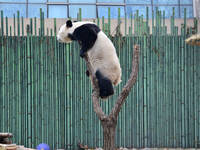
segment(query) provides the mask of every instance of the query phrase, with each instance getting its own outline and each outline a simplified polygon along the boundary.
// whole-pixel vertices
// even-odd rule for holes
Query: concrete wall
[[[193,0],[194,16],[195,17],[200,19],[200,0]]]
[[[45,34],[47,34],[47,28],[48,28],[50,32],[50,29],[54,29],[54,19],[45,19]],[[8,24],[9,36],[10,34],[10,26],[12,29],[12,36],[14,33],[14,27],[13,18],[8,18]],[[112,19],[111,22],[111,33],[114,34],[115,34],[116,29],[117,25],[117,21],[116,19]],[[60,26],[66,22],[66,19],[56,19],[56,21],[57,31],[58,31]],[[179,34],[180,32],[180,28],[182,23],[183,25],[183,19],[176,19],[175,21],[175,25],[179,27]],[[125,30],[125,20],[123,19],[121,19],[121,32],[124,36]],[[25,17],[24,22],[24,32],[26,36],[26,25],[30,23],[30,19],[26,19]],[[168,19],[167,18],[165,22],[166,24],[168,29],[168,33],[170,33],[170,20]],[[187,26],[193,26],[193,19],[188,19],[187,22]],[[4,18],[4,34],[6,34],[6,22]],[[37,19],[37,28],[41,27],[40,26],[40,19]],[[128,28],[130,25],[130,20],[127,20],[127,34],[128,32]],[[149,25],[151,30],[152,25],[152,20],[149,20]],[[20,22],[20,36],[22,32],[21,33],[22,28],[21,23],[21,19]],[[15,28],[17,35],[17,21],[16,23]],[[199,32],[200,30],[200,25],[199,25],[198,30]],[[35,33],[34,28],[33,26],[33,33]],[[198,25],[199,23],[200,24],[200,20],[198,20]],[[107,23],[107,21],[105,18],[105,23]],[[101,26],[101,19],[100,21],[100,28]],[[133,28],[133,33],[134,31],[134,26]],[[33,20],[33,24],[34,26],[34,22]],[[89,20],[92,21],[94,20]],[[38,35],[38,30],[37,33]],[[153,31],[149,31],[151,32]],[[134,25],[134,22],[133,23]]]

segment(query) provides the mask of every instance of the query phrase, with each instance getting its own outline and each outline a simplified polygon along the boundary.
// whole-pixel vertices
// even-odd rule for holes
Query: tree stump
[[[12,133],[0,133],[0,144],[10,144],[13,142],[9,139],[13,137]]]

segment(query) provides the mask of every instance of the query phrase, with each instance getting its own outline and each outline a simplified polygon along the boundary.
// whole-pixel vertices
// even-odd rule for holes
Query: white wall
[[[54,29],[54,20],[52,19],[45,19],[45,35],[47,29],[48,27],[50,32],[50,29]],[[113,19],[112,21],[111,19],[111,33],[114,34],[115,34],[115,30],[117,26],[117,20]],[[57,19],[56,21],[57,31],[58,31],[60,26],[66,22],[66,19]],[[14,32],[13,18],[9,18],[8,21],[8,28],[10,31],[10,25],[12,28],[12,36]],[[183,25],[183,19],[176,19],[175,21],[175,25],[179,27],[179,35],[180,33],[180,28],[182,23]],[[125,30],[125,20],[123,19],[121,19],[122,23],[121,24],[121,32],[124,36]],[[26,25],[30,23],[30,19],[26,19],[25,17],[24,22],[24,31],[27,31],[26,30]],[[168,33],[170,33],[170,20],[168,19],[167,18],[165,22],[166,24],[168,29]],[[187,22],[187,26],[193,26],[193,19],[188,19]],[[37,28],[41,27],[40,26],[40,19],[37,19]],[[128,32],[128,28],[130,25],[130,20],[128,20],[127,23],[127,34]],[[6,33],[5,18],[4,20],[4,34]],[[149,25],[151,30],[152,21],[153,20],[149,20]],[[200,31],[200,20],[198,21],[199,27],[198,31]],[[21,20],[20,22],[20,31],[21,29]],[[107,21],[105,18],[105,23],[107,23]],[[17,22],[16,24],[16,31],[17,29]],[[100,21],[100,27],[101,25],[101,19]],[[33,33],[34,31],[34,26],[33,27]],[[133,27],[133,32],[134,30],[134,26]],[[17,30],[16,33],[17,35]],[[34,25],[34,21],[33,24]],[[133,24],[134,25],[134,21]],[[149,31],[151,32],[153,31]],[[23,32],[25,33],[27,32]]]
[[[200,0],[193,0],[194,16],[194,17],[198,17],[196,18],[200,19]]]

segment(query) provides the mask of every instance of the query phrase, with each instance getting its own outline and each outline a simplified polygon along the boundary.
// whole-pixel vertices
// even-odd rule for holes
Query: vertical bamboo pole
[[[152,143],[153,137],[153,127],[152,129],[153,123],[152,124],[153,118],[152,120],[153,116],[152,118],[153,110],[152,112],[153,108],[153,106],[152,102],[153,104],[152,100],[151,103],[149,100],[149,121],[150,119],[149,124],[149,128],[151,128],[147,131],[149,131],[149,135],[148,138],[149,144],[152,148],[153,144],[152,146],[153,141]],[[150,93],[150,97],[152,98],[152,94],[151,96],[152,91],[150,89],[151,89],[153,85],[152,84],[153,80],[152,79],[152,74],[153,70],[152,63],[149,63],[149,87],[150,92],[148,93]],[[149,55],[148,59],[149,57],[149,62],[152,62],[152,56],[153,50],[152,52],[153,48],[152,50],[153,46],[153,42],[152,41],[153,37],[151,36],[149,36],[149,45],[150,43],[149,50]]]
[[[79,21],[82,21],[82,11],[80,7],[79,10]]]
[[[1,34],[3,38],[4,32],[4,23],[3,14],[3,10],[1,10]]]
[[[186,117],[185,113],[186,105],[186,99],[185,95],[186,91],[185,86],[185,77],[186,79],[185,74],[186,70],[184,69],[185,67],[186,62],[185,59],[185,55],[186,45],[184,41],[185,40],[182,40],[182,55],[181,59],[182,57],[181,69],[183,70],[182,73],[182,92],[183,90],[182,95],[182,146],[185,147],[187,146],[186,139],[186,133],[187,133],[186,129],[187,125],[186,127],[186,122],[185,117]],[[186,19],[186,7],[184,10],[184,34],[183,39],[184,39],[186,35],[186,28],[187,24]]]
[[[147,91],[146,97],[146,101],[144,101],[144,107],[146,102],[146,112],[143,113],[146,113],[145,124],[145,131],[146,129],[145,133],[146,133],[145,137],[146,139],[145,144],[146,146],[144,147],[150,147],[149,136],[150,138],[149,129],[150,129],[149,125],[150,119],[149,121],[150,116],[149,112],[150,108],[150,104],[148,98],[149,96],[150,98],[150,94],[148,86],[150,85],[149,74],[150,74],[149,63],[148,64],[150,56],[149,53],[149,47],[148,45],[149,41],[148,41],[150,37],[149,34],[150,34],[149,27],[149,7],[146,7],[146,21],[145,26],[146,24],[145,28],[146,32],[145,31],[144,37],[147,38],[143,40],[145,40],[146,48],[146,58],[144,58],[144,59],[146,66],[146,93]]]
[[[197,95],[197,75],[196,77],[197,69],[197,57],[195,55],[196,49],[197,51],[197,46],[194,47],[193,56],[194,63],[195,65],[193,67],[193,71],[194,75],[193,75],[194,77],[193,82],[193,86],[194,104],[193,102],[194,106],[194,119],[195,117],[194,122],[194,140],[195,138],[194,145],[196,149],[198,147],[198,143],[197,141],[199,140],[198,133],[199,133],[198,130],[199,130],[197,125],[199,120],[198,113],[197,114],[198,110],[198,102],[197,98],[198,100]],[[197,18],[194,18],[194,24],[195,32],[197,35],[198,31],[198,22]]]
[[[127,13],[125,13],[125,36],[127,36]]]
[[[120,32],[121,28],[121,21],[120,16],[121,12],[119,7],[118,9],[118,32]]]
[[[155,32],[154,29],[154,11],[152,11],[152,34],[153,36]]]
[[[149,25],[148,27],[149,23],[149,7],[146,7],[146,33],[148,36],[150,32],[149,31]]]
[[[165,11],[163,11],[163,35],[165,35],[166,37],[167,33],[167,28],[165,22]]]
[[[27,59],[27,70],[28,74],[27,79],[28,86],[27,87],[27,114],[28,114],[27,119],[28,117],[27,124],[27,137],[31,137],[32,136],[31,133],[32,126],[31,125],[31,119],[32,121],[31,112],[32,114],[31,109],[32,107],[31,102],[32,104],[31,99],[32,99],[31,94],[31,73],[32,75],[31,68],[31,48],[30,50],[31,45],[30,40],[31,40],[30,36],[31,32],[31,28],[30,30],[31,26],[29,25],[27,25],[27,57],[26,55]],[[27,140],[27,144],[30,148],[32,146],[31,143],[32,143],[31,138],[28,138]]]
[[[39,92],[43,93],[43,83],[44,79],[43,64],[43,42],[44,38],[43,37],[44,33],[43,22],[43,16],[42,18],[43,13],[41,7],[40,9],[40,32],[39,37],[40,35],[39,46],[39,63],[40,61],[39,69],[40,73],[39,71],[40,76],[39,81]],[[39,104],[40,102],[39,110],[40,114],[41,112],[40,118],[41,124],[40,122],[41,127],[40,130],[41,136],[40,139],[39,137],[40,141],[44,141],[45,136],[44,129],[44,117],[45,119],[44,112],[44,96],[42,93],[39,97]]]
[[[80,103],[78,103],[79,105],[79,110],[81,114],[80,113],[80,118],[83,118],[83,115],[84,111],[83,113],[84,108],[82,107],[83,105],[83,93],[84,93],[83,89],[80,90],[82,91],[78,93],[80,98]],[[79,79],[81,87],[83,87],[84,83],[83,85],[83,72],[84,72],[86,71],[82,69],[85,68],[82,60],[79,59],[80,63],[80,70],[79,68],[80,72],[80,79]],[[83,138],[84,130],[80,130],[79,136],[80,138],[79,137],[80,142],[83,142]],[[83,120],[80,120],[80,126],[81,128],[79,129],[83,129]],[[82,14],[80,10],[80,16],[82,19]]]
[[[28,88],[28,92],[30,96],[31,100],[31,101],[28,108],[29,119],[28,133],[28,137],[34,137],[35,135],[36,134],[32,132],[34,129],[34,115],[33,115],[35,111],[34,108],[34,103],[35,105],[34,98],[34,70],[35,72],[33,65],[34,67],[34,56],[33,54],[34,50],[33,52],[34,47],[33,32],[33,20],[31,17],[30,22],[30,28],[29,35],[30,47],[28,53],[28,59],[29,57],[28,64],[29,62],[28,67],[28,72],[30,72],[30,75],[28,77],[28,83],[30,86]],[[28,141],[28,145],[30,145],[30,147],[34,147],[33,140],[33,138],[29,138]],[[30,34],[31,32],[31,36]],[[28,37],[27,38],[28,40]]]
[[[144,20],[143,15],[142,15],[140,16],[139,17],[139,24],[138,28],[139,30],[139,36],[141,36],[142,35],[144,30],[142,29],[144,29],[143,22],[143,18]]]
[[[12,80],[11,84],[9,84],[9,91],[10,95],[9,100],[9,115],[8,113],[9,117],[9,127],[8,132],[13,133],[14,128],[15,130],[15,125],[13,121],[14,115],[13,108],[14,110],[13,105],[14,101],[13,96],[15,92],[14,91],[14,82],[13,77],[14,79],[13,73],[14,75],[13,67],[14,69],[13,64],[14,66],[13,59],[13,50],[12,46],[13,44],[12,31],[11,26],[9,26],[8,37],[8,53],[9,57],[8,55],[9,65],[10,63],[9,68],[9,74],[8,76],[9,80]],[[8,23],[6,23],[7,25],[8,27]],[[0,54],[1,55],[1,51]],[[0,92],[1,94],[1,90]],[[1,60],[1,57],[0,58]]]
[[[155,20],[156,18],[155,23],[156,21],[155,28],[155,36],[156,34],[155,40],[156,38],[155,45],[154,53],[155,59],[154,57],[155,61],[154,59],[155,62],[154,63],[156,71],[154,75],[155,75],[154,80],[155,86],[154,84],[155,96],[155,100],[154,104],[155,110],[155,128],[156,128],[155,130],[156,132],[154,136],[156,143],[155,143],[159,148],[159,126],[158,121],[159,123],[158,119],[159,121],[159,115],[158,111],[159,107],[158,94],[158,90],[160,89],[158,89],[159,73],[159,69],[158,65],[159,57],[158,38],[160,38],[156,35],[158,35],[158,20],[159,22],[158,13],[158,7],[156,7],[156,15]]]
[[[186,37],[187,24],[186,20],[187,16],[186,17],[187,11],[186,13],[186,8],[184,8],[184,34]]]
[[[161,35],[162,31],[162,25],[163,21],[162,18],[163,20],[162,16],[162,12],[160,10],[159,13],[159,19],[160,17],[159,24],[159,29],[160,27],[159,31],[159,35]]]
[[[15,125],[13,121],[14,116],[13,109],[13,99],[10,99],[10,105],[9,103],[10,107],[10,111],[11,109],[10,116],[10,128],[9,132],[13,133],[13,129],[16,127],[14,127]],[[9,37],[10,35],[9,39],[9,43],[10,49],[9,49],[11,53],[10,53],[9,57],[10,61],[13,61],[13,54],[12,50],[11,45],[13,45],[13,38],[11,38],[12,34],[12,28],[10,25],[9,32]],[[10,77],[9,77],[12,81],[14,77],[13,73],[14,75],[13,71],[14,73],[13,69],[14,63],[11,63],[10,66],[10,70],[9,68],[10,72]],[[11,94],[11,97],[13,97],[14,93],[14,82],[13,82],[9,89]],[[0,48],[0,54],[1,54],[1,46]],[[0,55],[0,59],[1,59],[1,55]],[[1,71],[1,66],[0,69]],[[1,89],[0,92],[1,94]]]
[[[148,120],[147,113],[147,106],[148,108],[147,101],[147,36],[145,33],[143,37],[144,42],[144,46],[143,48],[144,52],[143,54],[144,68],[143,72],[144,78],[143,76],[144,80],[143,78],[144,93],[144,101],[143,105],[144,115],[144,146],[147,147],[147,118]],[[144,31],[146,27],[142,29],[144,30],[142,31]]]
[[[50,129],[54,129],[55,126],[53,125],[55,124],[53,120],[51,119],[54,118],[55,120],[55,114],[54,116],[55,112],[54,99],[54,72],[55,58],[56,60],[54,53],[55,49],[54,46],[54,42],[53,29],[51,29],[50,32],[50,51],[51,61],[49,62],[49,66],[51,74],[50,79],[50,94],[51,92],[50,97],[50,109],[54,111],[50,111],[51,118],[48,119],[50,120],[49,127]],[[49,139],[50,143],[53,143],[51,144],[53,148],[54,147],[55,147],[54,143],[54,139],[55,135],[54,130],[50,130],[50,134],[54,136],[50,136]]]
[[[18,31],[17,29],[18,34],[17,34],[19,38],[20,34],[20,13],[21,12],[17,11],[17,27]]]
[[[161,131],[162,119],[161,106],[163,99],[163,97],[161,101],[160,98],[161,100],[160,92],[161,94],[161,78],[162,70],[161,72],[162,66],[162,50],[160,48],[162,42],[163,44],[162,39],[161,35],[160,37],[161,33],[161,24],[162,20],[161,15],[161,11],[158,10],[157,13],[157,27],[158,25],[157,30],[157,35],[159,38],[158,42],[157,43],[158,56],[157,67],[158,72],[157,75],[158,78],[157,83],[157,107],[158,105],[157,110],[157,120],[158,118],[157,122],[158,128],[157,133],[160,133],[158,134],[157,135],[158,142],[158,147],[162,147],[162,135],[161,137],[162,129]]]
[[[5,49],[5,53],[4,58],[5,56],[5,60],[4,63],[5,61],[4,67],[5,65],[5,73],[4,71],[6,79],[5,91],[8,91],[5,94],[5,106],[4,104],[5,110],[5,124],[4,122],[5,127],[5,131],[9,131],[9,100],[10,102],[9,93],[10,95],[9,86],[11,86],[7,83],[9,83],[9,77],[8,79],[9,71],[9,49],[8,44],[9,46],[8,35],[8,19],[6,16],[5,21],[6,24],[5,25],[6,32],[4,33],[4,37],[5,43],[4,41]]]
[[[50,42],[51,44],[50,29],[48,28],[46,28],[46,39],[45,43],[46,42],[45,50],[47,54],[46,56],[45,54],[45,67],[48,72],[49,72],[48,74],[48,78],[46,78],[45,84],[46,86],[46,90],[47,88],[48,92],[51,92],[51,86],[50,82],[51,82],[50,70],[51,62],[50,63],[51,59],[51,46]],[[49,110],[47,113],[46,111],[47,115],[47,131],[46,129],[47,135],[47,140],[46,138],[47,143],[50,143],[51,139],[50,134],[51,136],[50,131],[51,127],[50,125],[51,117],[49,116],[50,112]],[[47,94],[46,96],[48,100],[49,99],[48,103],[45,104],[49,106],[46,108],[49,108],[51,107],[51,94]],[[66,131],[64,129],[63,131],[64,137],[63,139],[65,140],[65,135]],[[62,125],[65,127],[67,127],[64,124]],[[63,142],[61,143],[65,144],[67,143]],[[65,87],[63,90],[66,89]],[[63,146],[61,147],[66,147],[64,146]],[[66,98],[65,99],[66,101]]]
[[[14,17],[14,35],[18,36],[16,37],[17,41],[17,51],[15,59],[16,57],[16,72],[15,77],[16,75],[16,82],[17,80],[19,84],[21,81],[21,64],[19,60],[20,60],[20,55],[21,51],[20,46],[21,48],[20,41],[20,26],[19,15],[19,11],[17,11],[17,33],[16,35],[15,24],[15,14]],[[17,125],[18,131],[18,132],[17,136],[19,141],[22,141],[22,137],[23,138],[21,134],[20,134],[22,130],[22,122],[23,120],[22,115],[24,114],[20,113],[22,109],[21,93],[22,93],[21,89],[19,85],[18,84],[16,90],[18,94],[18,95],[16,99],[17,107],[17,113],[19,113],[19,115],[18,115],[16,120],[18,127]],[[26,135],[26,132],[25,133]]]
[[[22,35],[24,38],[24,19],[22,15],[21,19],[21,23],[22,31]]]
[[[6,17],[6,37],[8,37],[8,17]]]
[[[14,36],[16,36],[16,28],[15,24],[16,26],[15,19],[15,14],[13,14],[13,19],[14,17],[13,21],[14,29]]]
[[[159,11],[157,6],[156,9],[156,25],[155,29],[156,35],[159,35]]]
[[[199,145],[197,144],[200,144],[196,141],[199,141],[199,137],[200,133],[199,130],[200,132],[199,127],[200,125],[197,123],[200,122],[199,116],[198,114],[198,110],[200,110],[199,106],[200,102],[198,101],[198,97],[197,95],[199,94],[197,94],[199,90],[198,89],[199,86],[197,85],[200,85],[199,83],[200,83],[198,79],[197,81],[197,73],[200,72],[196,70],[198,70],[197,61],[199,60],[199,56],[197,55],[195,55],[195,51],[196,52],[198,48],[196,45],[194,48],[194,64],[195,64],[194,67],[194,108],[195,112],[194,115],[195,121],[194,119],[195,128],[194,126],[195,140],[195,147],[196,149]],[[198,23],[196,27],[198,29]],[[195,19],[197,22],[196,18]],[[198,30],[196,31],[198,32]]]
[[[181,115],[182,113],[181,120],[181,146],[185,147],[185,116],[184,118],[185,112],[185,105],[184,98],[185,100],[184,93],[184,87],[185,89],[184,84],[184,66],[185,68],[184,63],[184,53],[185,49],[184,47],[185,45],[183,41],[185,40],[183,40],[184,38],[184,28],[183,30],[183,34],[181,38],[181,71],[182,69],[181,74],[181,92],[182,90],[181,95]]]
[[[134,34],[137,35],[137,16],[138,15],[134,14]]]
[[[172,11],[173,11],[171,19],[171,34],[174,35],[175,33],[175,8],[173,7]]]
[[[194,29],[194,34],[197,34],[198,32],[198,22],[197,18],[195,18],[193,19]]]
[[[54,90],[57,91],[58,89],[58,67],[57,62],[58,64],[57,60],[58,56],[57,55],[57,50],[58,46],[56,38],[56,34],[57,28],[56,23],[56,19],[54,19],[54,47],[55,49],[54,54],[56,59],[56,63],[55,68],[54,68],[56,72],[54,73],[56,73],[55,78],[56,80],[54,82]],[[58,94],[56,91],[54,94],[55,97],[53,98],[57,101],[53,102],[56,104],[54,106],[56,107],[55,114],[55,118],[56,118],[60,117],[58,115],[58,104],[59,106],[58,99]],[[58,136],[57,132],[58,134],[58,129],[59,125],[57,121],[55,124],[55,135],[54,142],[56,142],[55,148],[56,147],[57,149],[58,145],[57,145],[59,138],[58,140]]]
[[[105,26],[104,19],[104,15],[102,18],[102,29],[104,33],[105,31]]]
[[[34,31],[35,31],[34,35],[37,36],[37,20],[35,16],[34,21]]]
[[[108,9],[108,33],[110,36],[111,32],[111,15],[110,6]]]
[[[132,13],[130,14],[131,16],[130,15],[131,19],[130,22],[131,20],[131,25],[129,29],[129,35],[131,35],[132,37],[133,33],[133,14]],[[134,30],[135,30],[135,29],[134,28]]]
[[[1,56],[0,54],[1,60],[0,59],[1,63],[4,64],[4,65],[2,65],[1,66],[1,70],[2,70],[0,74],[1,74],[2,84],[3,82],[1,89],[2,89],[1,94],[2,92],[2,97],[0,98],[2,98],[1,102],[2,106],[1,107],[1,111],[0,111],[2,115],[2,121],[0,123],[1,127],[0,125],[2,131],[5,131],[4,123],[3,123],[5,119],[4,117],[5,115],[5,99],[4,101],[5,93],[5,76],[4,74],[5,59],[4,55],[5,56],[4,44],[1,44],[1,54],[0,52]],[[1,43],[4,43],[4,21],[3,16],[3,12],[1,9]]]
[[[34,19],[30,18],[30,32],[31,36],[33,33],[33,20]]]
[[[120,18],[121,12],[120,8],[118,8],[118,12],[117,25],[118,26],[117,29],[117,33],[118,37],[117,38],[117,44],[118,56],[119,58],[122,57],[121,52],[120,54],[121,50],[121,39],[120,35],[121,31],[121,22]],[[122,129],[123,124],[124,123],[120,124],[119,123],[119,128]],[[123,142],[121,139],[119,142],[119,145],[122,145],[123,143]],[[120,89],[120,88],[119,86],[118,91],[115,92],[119,93]],[[126,112],[122,111],[121,110],[121,115]],[[121,135],[118,136],[121,136],[123,135],[123,130],[122,130]]]
[[[98,17],[97,20],[97,24],[100,28],[100,21]]]

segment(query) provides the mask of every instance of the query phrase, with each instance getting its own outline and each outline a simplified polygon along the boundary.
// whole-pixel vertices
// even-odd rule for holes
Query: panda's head
[[[69,34],[71,34],[75,31],[74,30],[73,24],[71,20],[66,21],[66,24],[64,24],[61,26],[57,35],[57,39],[59,42],[70,43],[72,41],[70,37],[69,39]]]

